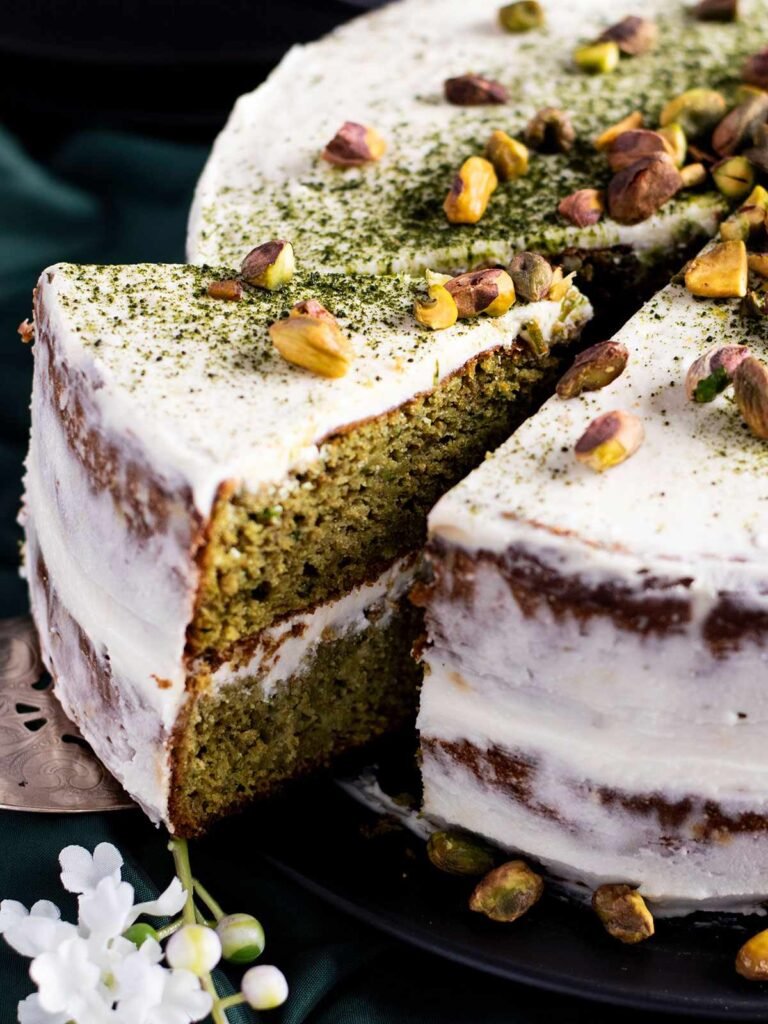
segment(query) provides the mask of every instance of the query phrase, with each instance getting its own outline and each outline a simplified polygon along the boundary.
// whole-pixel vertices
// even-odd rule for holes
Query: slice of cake
[[[750,909],[768,895],[768,691],[765,684],[768,653],[768,369],[744,355],[765,356],[768,343],[764,280],[754,272],[747,300],[747,255],[742,241],[712,248],[686,272],[686,284],[672,284],[624,326],[613,341],[630,353],[625,371],[604,389],[551,400],[492,457],[438,504],[430,518],[429,558],[436,577],[428,608],[429,641],[420,719],[426,811],[540,859],[557,877],[592,888],[607,881],[635,884],[660,912],[698,909]],[[570,396],[584,383],[606,383],[622,366],[612,357],[570,373],[559,390]],[[768,272],[765,253],[749,258],[756,271]],[[737,402],[728,386],[735,373]]]
[[[681,265],[681,251],[712,236],[726,204],[716,191],[683,191],[636,222],[625,213],[565,216],[557,209],[565,198],[581,189],[605,190],[612,176],[605,153],[593,144],[608,128],[625,119],[652,129],[669,100],[692,88],[720,88],[734,78],[747,56],[763,46],[768,4],[755,0],[741,21],[726,24],[696,21],[682,2],[642,0],[628,10],[609,0],[584,0],[546,5],[544,26],[522,34],[506,33],[498,22],[498,0],[406,0],[352,22],[318,43],[294,48],[264,85],[240,100],[214,148],[199,185],[188,231],[191,261],[232,265],[257,241],[270,236],[291,238],[300,257],[318,268],[375,272],[465,269],[490,260],[507,264],[513,253],[527,248],[564,261],[596,295],[615,298],[617,287],[638,298],[660,268],[662,283]],[[484,153],[492,133],[500,130],[529,147],[528,168],[499,183],[479,224],[451,225],[446,220],[443,200],[467,157]],[[610,74],[587,75],[574,64],[574,51],[627,13],[655,20],[655,46],[638,56],[624,58]],[[376,163],[340,168],[322,158],[327,146],[346,121],[372,127],[387,147]],[[455,87],[471,71],[491,84],[489,96],[465,95]],[[536,117],[547,107],[567,115],[562,131]]]
[[[408,278],[299,274],[279,292],[245,286],[223,270],[175,266],[85,267],[61,265],[43,272],[36,293],[32,430],[24,513],[27,574],[45,662],[55,679],[56,693],[100,758],[151,816],[183,835],[197,832],[213,818],[402,723],[415,709],[417,669],[410,657],[416,614],[405,599],[430,505],[508,434],[552,380],[563,346],[579,332],[591,309],[575,287],[560,284],[560,298],[516,304],[501,316],[483,316],[434,332],[414,320],[413,301],[422,284]],[[309,371],[294,351],[273,344],[269,327],[298,309],[334,316],[344,345],[346,375],[335,380]]]

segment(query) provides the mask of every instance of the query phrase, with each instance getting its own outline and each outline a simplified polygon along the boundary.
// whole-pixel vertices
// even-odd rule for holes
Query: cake
[[[729,391],[706,404],[694,400],[696,377],[710,380],[712,348],[760,357],[766,353],[768,328],[763,318],[746,315],[741,299],[696,299],[683,283],[673,283],[651,301],[614,337],[630,351],[626,369],[611,385],[570,398],[554,397],[485,463],[438,503],[430,517],[429,559],[433,569],[420,722],[426,812],[535,857],[578,892],[616,881],[636,886],[658,913],[679,914],[696,909],[750,911],[768,895],[768,777],[765,670],[768,647],[768,493],[766,433],[746,410],[761,436],[751,433]],[[576,460],[573,448],[594,418],[616,411],[640,418],[645,438],[629,461],[598,474]]]
[[[526,338],[533,324],[557,353],[579,332],[591,309],[573,285],[561,299],[515,304],[505,315],[463,321],[436,333],[415,322],[411,304],[420,284],[409,278],[300,273],[280,292],[246,287],[237,303],[211,297],[207,290],[232,272],[181,266],[81,267],[61,264],[44,272],[36,292],[32,436],[25,483],[26,572],[44,659],[61,703],[104,763],[153,818],[185,836],[202,830],[212,819],[413,717],[418,675],[409,651],[419,628],[406,598],[429,506],[504,437],[551,381],[562,356],[534,352]],[[270,341],[268,327],[307,298],[334,311],[356,354],[344,379],[326,379],[284,360]]]
[[[714,234],[729,205],[675,125],[651,140],[658,150],[638,162],[660,189],[615,188],[624,153],[599,151],[618,121],[655,125],[671,99],[692,88],[723,87],[722,113],[738,101],[734,70],[762,44],[763,0],[738,24],[702,23],[658,0],[642,0],[639,21],[659,40],[600,76],[574,65],[572,51],[616,22],[609,0],[575,0],[530,34],[511,35],[499,28],[495,1],[404,0],[342,28],[317,44],[293,49],[266,83],[239,102],[203,173],[189,221],[189,266],[53,267],[43,273],[36,294],[33,423],[25,496],[26,569],[43,655],[62,703],[102,760],[153,818],[180,835],[195,835],[221,816],[413,718],[420,671],[409,650],[421,630],[419,610],[406,598],[417,572],[429,508],[500,443],[549,394],[593,308],[580,289],[625,319],[659,276],[667,280],[693,248]],[[287,360],[273,330],[313,302],[344,337],[339,379],[327,379]],[[429,724],[444,688],[439,683],[442,532],[429,544],[438,582],[430,609],[429,675],[422,712],[428,807],[437,801],[441,734]],[[519,300],[504,313],[437,323],[438,298],[459,311],[456,274],[505,275],[514,277]],[[279,282],[252,282],[245,269],[256,245],[284,249],[291,242],[299,271]],[[478,183],[484,203],[470,218],[461,205]],[[519,165],[509,170],[492,148],[500,140]],[[531,295],[530,267],[545,275]],[[418,297],[427,285],[434,307]]]

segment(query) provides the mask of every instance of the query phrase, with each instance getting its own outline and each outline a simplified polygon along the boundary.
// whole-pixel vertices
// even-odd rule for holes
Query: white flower
[[[65,889],[73,893],[81,894],[93,892],[104,878],[111,878],[116,884],[120,882],[123,859],[120,853],[111,843],[99,843],[91,854],[84,848],[76,845],[68,846],[61,851],[59,861],[62,869],[61,880]]]
[[[222,951],[220,938],[213,929],[197,924],[190,924],[183,927],[172,935],[166,946],[166,957],[168,964],[172,967],[185,969],[201,976],[211,971],[221,959]]]
[[[166,917],[171,917],[179,913],[182,909],[186,900],[186,893],[178,877],[174,877],[166,889],[157,899],[136,904],[132,912],[130,925],[140,916],[145,915]]]
[[[287,1000],[289,991],[287,981],[283,973],[277,967],[269,965],[260,965],[249,969],[243,976],[241,983],[241,991],[248,1004],[255,1010],[268,1010],[280,1006]]]
[[[75,925],[60,921],[60,911],[52,902],[43,900],[36,902],[29,912],[23,904],[13,900],[5,900],[0,903],[0,933],[11,947],[23,956],[35,957],[44,952],[54,950],[61,942],[76,935],[77,931]]]
[[[185,1024],[203,1019],[211,1011],[212,997],[201,989],[199,979],[189,971],[181,970],[168,971],[157,963],[163,952],[158,945],[150,940],[131,956],[127,957],[115,972],[118,999],[117,1010],[120,1020],[126,1024]]]
[[[90,992],[95,991],[101,979],[101,973],[97,965],[92,962],[87,941],[76,935],[61,943],[55,950],[43,953],[32,961],[29,973],[38,986],[40,1006],[49,1013],[68,1012],[73,1019],[82,1000]]]
[[[49,1013],[42,1008],[39,1001],[39,996],[35,993],[20,1002],[18,1008],[18,1018],[19,1024],[68,1024],[69,1019],[67,1013]]]
[[[120,881],[116,882],[112,876],[101,878],[94,890],[82,894],[78,899],[80,924],[87,934],[105,937],[120,935],[143,914],[158,916],[172,916],[178,913],[184,905],[186,894],[178,878],[174,878],[165,891],[155,900],[134,904],[134,889],[129,883]]]

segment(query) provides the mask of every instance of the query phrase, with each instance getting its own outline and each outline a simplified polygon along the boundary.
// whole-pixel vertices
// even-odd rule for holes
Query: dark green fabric
[[[26,611],[26,597],[16,571],[18,533],[14,525],[20,490],[21,466],[26,439],[31,353],[17,338],[14,328],[30,311],[31,290],[42,267],[61,260],[92,262],[171,261],[182,259],[185,222],[193,185],[205,156],[203,149],[103,132],[74,134],[47,157],[44,165],[33,162],[13,139],[0,133],[0,330],[2,361],[0,382],[0,617]],[[192,848],[193,868],[228,910],[255,913],[265,925],[268,945],[264,961],[279,964],[289,979],[292,995],[284,1008],[262,1017],[277,1024],[543,1024],[551,1019],[566,1024],[620,1020],[635,1024],[646,1017],[545,995],[453,965],[395,942],[334,911],[276,873],[259,858],[258,839],[242,830],[235,863],[248,865],[235,878],[227,868],[229,851],[215,835]],[[58,880],[57,852],[68,843],[78,843],[91,848],[104,839],[115,843],[128,861],[128,877],[143,893],[167,884],[172,868],[163,837],[139,813],[48,817],[0,812],[0,896],[28,903],[46,897],[74,912],[73,900],[63,897]],[[28,961],[10,952],[0,939],[0,1024],[15,1022],[17,1004],[32,988],[27,975]],[[229,1014],[232,1024],[254,1019],[248,1010]],[[308,841],[333,842],[332,837],[308,837]]]

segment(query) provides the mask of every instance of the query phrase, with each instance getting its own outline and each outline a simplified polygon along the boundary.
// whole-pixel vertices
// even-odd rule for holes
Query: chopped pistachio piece
[[[207,293],[209,297],[227,301],[239,301],[243,295],[243,287],[240,281],[236,279],[224,279],[226,280],[215,281],[210,283],[207,288]]]
[[[615,42],[621,53],[627,56],[638,56],[650,51],[656,46],[658,39],[658,28],[655,22],[645,18],[631,15],[626,17],[603,32],[599,38],[599,42]]]
[[[511,276],[500,267],[469,272],[451,279],[443,286],[453,297],[457,307],[459,318],[471,318],[483,313],[492,316],[504,315],[515,302],[515,289]]]
[[[299,316],[286,318],[271,324],[269,332],[276,349],[289,362],[318,375],[329,378],[339,378],[347,373],[354,358],[354,352],[350,341],[342,333],[338,325],[323,318]]]
[[[674,122],[679,124],[689,139],[697,138],[713,128],[726,114],[727,106],[724,97],[717,91],[705,88],[693,88],[670,100],[663,108],[660,117],[660,125],[665,127]]]
[[[458,308],[453,296],[448,292],[444,284],[432,283],[428,285],[428,298],[417,297],[414,302],[414,316],[420,324],[434,330],[441,330],[453,326],[458,318]]]
[[[736,970],[741,976],[751,981],[768,981],[768,929],[758,933],[745,942],[737,953],[735,964]]]
[[[483,914],[492,920],[507,923],[516,921],[528,911],[541,897],[544,887],[542,878],[521,860],[515,860],[502,865],[489,873],[478,885],[473,892],[469,902],[470,909]]]
[[[322,156],[326,161],[340,167],[355,167],[380,160],[386,150],[386,142],[373,128],[354,122],[345,122],[323,151]]]
[[[620,52],[618,44],[612,41],[595,43],[580,47],[574,52],[574,61],[577,67],[589,74],[604,74],[613,72],[619,65]]]
[[[750,271],[764,278],[768,278],[768,253],[748,253],[748,266]]]
[[[474,156],[467,159],[456,176],[444,204],[444,211],[449,222],[455,224],[474,224],[480,221],[486,210],[491,196],[498,184],[498,178],[491,162],[481,157]]]
[[[690,293],[698,297],[719,298],[745,297],[747,291],[748,273],[747,251],[744,241],[737,240],[720,243],[690,262],[685,274],[685,285]]]
[[[768,367],[760,360],[753,356],[748,356],[738,366],[733,376],[734,396],[738,408],[752,433],[760,439],[768,439]]]
[[[526,302],[537,302],[546,299],[550,292],[554,278],[552,267],[544,257],[538,254],[530,252],[522,252],[513,257],[509,266],[509,273],[512,279],[517,296]]]
[[[683,189],[688,189],[700,187],[706,183],[708,176],[707,168],[701,163],[693,163],[681,168],[680,173]]]
[[[529,152],[527,147],[501,130],[495,130],[488,139],[485,155],[492,164],[500,181],[510,181],[515,180],[527,174],[529,167]]]
[[[250,251],[241,264],[241,276],[249,284],[272,291],[282,288],[292,280],[296,266],[293,248],[290,242],[283,239],[278,239],[264,243]]]
[[[612,125],[600,134],[595,140],[595,147],[599,152],[609,148],[616,138],[620,135],[625,132],[642,128],[644,123],[644,118],[641,112],[635,111],[620,121]]]
[[[768,120],[768,93],[757,92],[729,111],[716,127],[712,137],[712,146],[716,153],[723,157],[732,155],[742,147],[748,138],[752,137],[756,126]]]
[[[620,376],[626,367],[629,356],[626,346],[621,343],[613,341],[607,341],[591,346],[578,355],[569,370],[561,377],[556,389],[558,396],[563,399],[572,399],[587,391],[599,390],[607,386]]]
[[[444,83],[444,92],[446,100],[452,104],[462,106],[474,106],[492,104],[504,104],[508,98],[507,90],[499,83],[479,75],[469,73],[464,75],[447,79]]]
[[[543,26],[545,22],[544,10],[538,0],[517,0],[517,2],[506,4],[499,9],[499,22],[506,31],[513,33],[527,32]]]
[[[749,161],[743,156],[728,157],[714,165],[712,169],[712,177],[719,191],[728,199],[744,199],[752,190],[755,183],[755,171]]]
[[[599,222],[605,210],[605,200],[603,192],[595,189],[581,189],[562,199],[558,206],[558,212],[572,224],[578,227],[587,227]]]
[[[593,907],[605,929],[611,936],[626,944],[635,944],[653,936],[655,929],[653,917],[639,892],[630,886],[621,884],[607,884],[599,887],[593,894]]]
[[[686,157],[688,148],[686,135],[681,126],[677,122],[673,122],[668,125],[659,129],[658,134],[669,143],[670,152],[677,167],[680,168],[684,164]]]
[[[447,873],[456,875],[469,876],[485,875],[493,869],[495,861],[494,852],[485,842],[467,833],[452,830],[434,832],[429,838],[427,845],[427,853],[430,861],[434,866]]]

